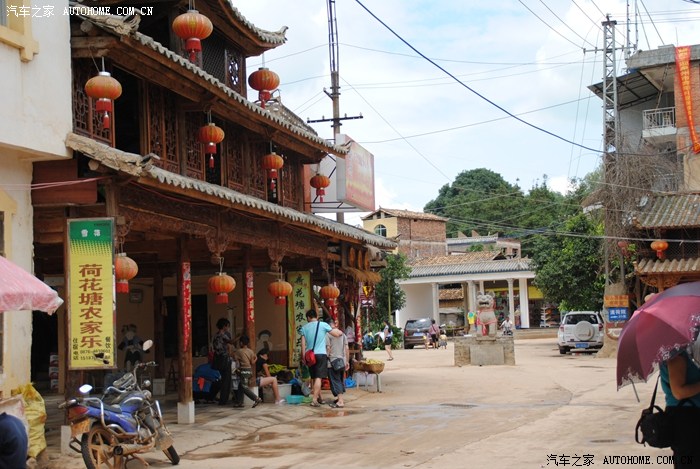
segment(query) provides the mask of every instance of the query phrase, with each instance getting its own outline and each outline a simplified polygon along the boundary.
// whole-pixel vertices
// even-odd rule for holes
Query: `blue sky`
[[[602,142],[603,103],[585,87],[603,80],[603,54],[594,50],[603,46],[602,22],[607,14],[618,22],[615,41],[624,46],[627,32],[626,1],[498,0],[487,1],[375,0],[336,0],[342,115],[363,115],[363,119],[343,121],[342,130],[375,155],[376,206],[422,211],[424,205],[436,197],[441,186],[451,183],[459,172],[484,167],[526,190],[547,178],[549,188],[565,192],[568,178],[581,178],[599,165]],[[237,0],[232,3],[256,26],[273,31],[288,25],[287,44],[265,54],[265,65],[279,74],[282,102],[302,118],[332,117],[331,101],[322,90],[330,88],[327,9],[326,0]],[[646,51],[664,44],[688,45],[700,42],[700,6],[678,0],[630,0],[631,42]],[[462,85],[413,51],[363,8],[361,3],[413,47],[461,81]],[[507,116],[504,112],[467,89],[464,85],[529,123],[561,137],[556,138]],[[333,136],[329,122],[312,125],[324,139]],[[249,73],[262,65],[258,57],[248,61]],[[346,223],[360,224],[359,215],[347,214]],[[623,51],[618,51],[620,73],[624,72]],[[640,10],[635,25],[635,2]]]

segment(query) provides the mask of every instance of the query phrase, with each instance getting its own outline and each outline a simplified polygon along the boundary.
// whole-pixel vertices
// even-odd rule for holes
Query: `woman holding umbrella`
[[[681,351],[667,361],[660,363],[660,377],[661,385],[666,397],[666,412],[671,420],[673,428],[673,442],[671,446],[674,458],[674,468],[695,468],[700,467],[700,434],[697,429],[700,424],[700,370],[687,351]]]
[[[700,468],[700,377],[700,346],[697,342],[700,325],[700,282],[696,281],[675,286],[652,296],[638,309],[624,327],[619,337],[617,360],[617,381],[618,389],[627,384],[646,381],[658,366],[662,388],[666,396],[666,411],[673,429],[671,447],[673,451],[675,468]]]

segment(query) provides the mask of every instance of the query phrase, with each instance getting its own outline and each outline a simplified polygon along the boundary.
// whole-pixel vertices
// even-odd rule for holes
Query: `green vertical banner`
[[[69,370],[79,370],[113,368],[116,366],[115,327],[116,320],[114,295],[113,250],[113,218],[93,218],[91,219],[68,219],[68,250],[67,254],[68,272],[68,316]]]
[[[307,322],[305,314],[312,306],[310,272],[306,271],[287,272],[287,280],[292,286],[293,290],[287,302],[288,328],[288,358],[290,367],[298,367],[301,361],[301,340],[300,329]]]

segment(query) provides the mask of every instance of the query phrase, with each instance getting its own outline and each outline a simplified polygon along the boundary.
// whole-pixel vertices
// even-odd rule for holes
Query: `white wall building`
[[[32,163],[39,160],[69,158],[68,151],[63,141],[72,128],[69,18],[62,13],[68,4],[67,0],[56,0],[49,2],[33,0],[0,0],[2,8],[0,15],[0,90],[2,104],[0,108],[0,253],[29,272],[33,272],[33,214],[31,197]],[[30,382],[30,370],[32,323],[32,312],[3,312],[0,316],[0,397],[9,397],[11,389]]]

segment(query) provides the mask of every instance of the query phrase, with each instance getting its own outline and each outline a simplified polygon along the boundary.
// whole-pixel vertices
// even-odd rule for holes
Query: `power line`
[[[374,18],[402,42],[426,60],[459,83],[465,88],[480,98],[508,115],[514,119],[530,127],[567,143],[573,145],[598,153],[601,149],[595,149],[572,141],[518,117],[512,113],[476,91],[461,81],[445,69],[428,58],[392,29],[359,1],[361,0],[355,0],[364,10]]]
[[[544,24],[551,30],[565,40],[570,43],[577,47],[580,47],[583,51],[583,48],[566,37],[548,23],[527,6],[522,0],[518,0],[518,2],[530,12],[534,16]]]

